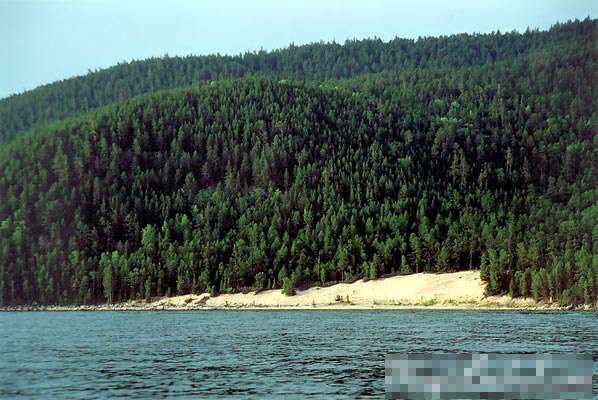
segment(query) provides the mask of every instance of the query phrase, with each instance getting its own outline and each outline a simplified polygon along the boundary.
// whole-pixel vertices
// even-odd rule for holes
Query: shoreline
[[[304,307],[300,306],[294,307],[283,306],[279,307],[269,306],[259,306],[199,307],[195,306],[189,307],[183,307],[127,306],[121,307],[117,305],[53,306],[22,306],[0,307],[0,313],[17,312],[151,312],[163,312],[234,311],[427,311],[518,311],[541,312],[594,312],[598,311],[597,307],[588,305],[568,307],[555,306],[547,304],[534,307],[520,307],[472,306],[461,307],[457,306],[391,306],[340,306]]]
[[[528,306],[504,304],[497,304],[493,302],[477,304],[464,304],[460,305],[448,304],[423,305],[419,304],[405,305],[374,305],[352,304],[333,304],[317,306],[288,306],[284,305],[276,306],[254,305],[204,306],[193,305],[187,306],[157,305],[152,303],[131,302],[129,303],[101,304],[97,305],[30,305],[4,306],[0,307],[0,313],[5,312],[107,312],[164,311],[168,312],[175,311],[217,311],[221,310],[230,311],[318,311],[382,311],[386,310],[405,311],[421,311],[425,310],[438,311],[598,311],[598,307],[593,305],[561,306],[551,303],[540,303]]]
[[[221,294],[213,297],[208,293],[155,298],[150,301],[136,300],[111,304],[85,305],[34,305],[0,306],[0,312],[21,311],[193,311],[226,310],[352,310],[484,310],[492,311],[503,310],[536,311],[596,311],[596,305],[589,305],[561,307],[554,303],[536,302],[530,298],[513,298],[506,296],[484,296],[485,285],[480,279],[478,270],[438,274],[424,273],[396,276],[367,281],[359,280],[353,283],[340,283],[324,287],[313,287],[303,290],[298,290],[294,296],[285,296],[280,289],[263,290],[258,292]]]

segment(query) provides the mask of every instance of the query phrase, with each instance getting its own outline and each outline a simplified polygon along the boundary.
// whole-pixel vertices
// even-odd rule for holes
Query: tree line
[[[589,19],[554,25],[549,31],[528,30],[522,34],[517,32],[482,34],[465,34],[436,37],[423,37],[416,40],[397,38],[384,43],[381,39],[349,40],[343,44],[333,43],[315,43],[271,51],[250,52],[234,56],[211,55],[207,56],[163,57],[125,63],[77,77],[42,86],[32,90],[0,100],[0,142],[6,141],[18,133],[54,120],[60,119],[142,94],[209,81],[238,78],[255,75],[276,79],[315,80],[346,79],[362,74],[407,69],[438,68],[462,68],[511,59],[545,48],[565,44],[587,43],[595,33],[595,20]]]

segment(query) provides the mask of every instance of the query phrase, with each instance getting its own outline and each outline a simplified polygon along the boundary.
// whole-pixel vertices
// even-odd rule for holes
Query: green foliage
[[[285,277],[282,282],[282,293],[286,295],[287,296],[291,296],[295,295],[295,289],[293,280],[291,278]]]
[[[413,272],[407,261],[407,259],[404,254],[401,257],[401,265],[400,270],[401,274],[409,274]]]
[[[265,289],[266,287],[266,275],[262,270],[255,275],[255,287],[258,289]]]
[[[103,278],[102,282],[104,290],[104,295],[107,302],[110,303],[113,301],[113,289],[112,268],[111,261],[107,253],[103,253],[100,259],[100,269],[103,273]]]
[[[534,270],[532,277],[532,294],[533,298],[537,301],[544,299],[545,300],[553,300],[550,295],[551,288],[547,273],[545,268],[541,268],[538,270]]]
[[[437,272],[479,267],[490,294],[506,293],[565,303],[596,303],[598,282],[598,183],[596,155],[596,87],[598,66],[590,35],[597,22],[588,20],[555,27],[548,33],[460,36],[409,42],[350,42],[344,45],[318,45],[282,50],[267,63],[268,53],[221,59],[172,59],[130,64],[0,101],[0,119],[6,136],[35,124],[153,89],[188,84],[182,64],[209,80],[250,74],[235,68],[265,71],[266,77],[307,78],[303,83],[261,78],[230,80],[146,95],[121,102],[36,129],[0,146],[0,304],[113,302],[172,294],[236,291],[258,288],[282,288],[289,295],[304,285],[383,276],[390,273]],[[130,71],[122,76],[132,90],[120,92],[108,83],[117,71]],[[131,80],[145,64],[158,82],[149,87],[146,80]],[[292,60],[293,54],[314,57],[301,73]],[[101,83],[97,98],[90,102],[81,93]],[[365,48],[372,44],[371,58],[361,60],[352,50]],[[218,65],[229,65],[228,72],[215,73]],[[316,50],[327,50],[325,60],[316,57]],[[44,96],[55,99],[49,107]],[[196,71],[196,61],[206,68]]]
[[[263,51],[234,56],[199,56],[154,58],[126,63],[78,77],[42,86],[36,89],[0,100],[0,142],[6,141],[17,133],[54,120],[61,119],[142,94],[173,88],[210,83],[215,80],[232,79],[250,76],[269,77],[283,85],[288,83],[286,79],[313,80],[346,79],[360,74],[411,69],[436,68],[464,68],[507,60],[529,54],[548,45],[576,42],[580,35],[592,35],[595,24],[595,20],[587,20],[555,26],[548,32],[528,31],[523,34],[513,33],[500,33],[450,36],[437,38],[429,37],[416,40],[396,38],[386,43],[378,39],[351,40],[342,45],[335,43],[315,43],[267,52]],[[456,112],[462,105],[455,101],[445,101],[439,96],[439,105],[448,106]]]

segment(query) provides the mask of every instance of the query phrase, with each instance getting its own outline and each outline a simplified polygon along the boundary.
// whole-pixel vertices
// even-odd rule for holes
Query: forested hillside
[[[317,43],[301,46],[294,46],[270,52],[263,51],[236,56],[165,57],[127,63],[79,77],[58,82],[0,100],[0,142],[6,141],[17,133],[49,121],[66,117],[138,95],[159,90],[184,86],[203,81],[237,78],[254,75],[278,79],[319,80],[349,78],[360,74],[416,68],[461,68],[510,59],[527,54],[541,48],[571,44],[587,43],[595,33],[595,21],[587,19],[581,22],[555,25],[549,32],[529,31],[523,33],[463,34],[437,38],[431,37],[412,40],[397,38],[389,42],[378,40],[359,40],[349,41],[342,45],[334,43]]]
[[[316,45],[236,58],[161,59],[129,64],[42,88],[3,101],[0,114],[18,120],[25,114],[32,116],[21,126],[1,124],[9,136],[24,127],[157,88],[192,83],[200,63],[242,65],[252,59],[278,66],[279,75],[222,80],[140,96],[37,128],[0,146],[0,304],[112,302],[163,295],[281,287],[288,294],[301,285],[379,277],[385,274],[481,268],[489,293],[508,293],[567,304],[596,303],[598,295],[598,142],[596,20],[559,25],[548,32],[500,35],[462,35],[420,41],[358,42],[343,46]],[[153,85],[144,78],[159,65],[166,66]],[[404,62],[396,54],[403,44],[410,50]],[[94,91],[104,78],[114,90]],[[341,74],[333,73],[337,62],[349,69]],[[209,79],[229,77],[228,72],[204,77]],[[385,54],[395,54],[388,64],[380,62]],[[356,52],[366,58],[338,57]],[[462,49],[483,49],[465,56]]]

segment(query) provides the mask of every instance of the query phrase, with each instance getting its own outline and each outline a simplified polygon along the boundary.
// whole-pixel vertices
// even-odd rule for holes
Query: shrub
[[[260,271],[260,272],[257,273],[255,277],[255,288],[258,289],[264,289],[266,286],[266,277],[265,273]]]
[[[287,296],[292,296],[296,294],[293,280],[287,277],[285,277],[284,279],[283,277],[282,289],[282,293],[286,295]]]

